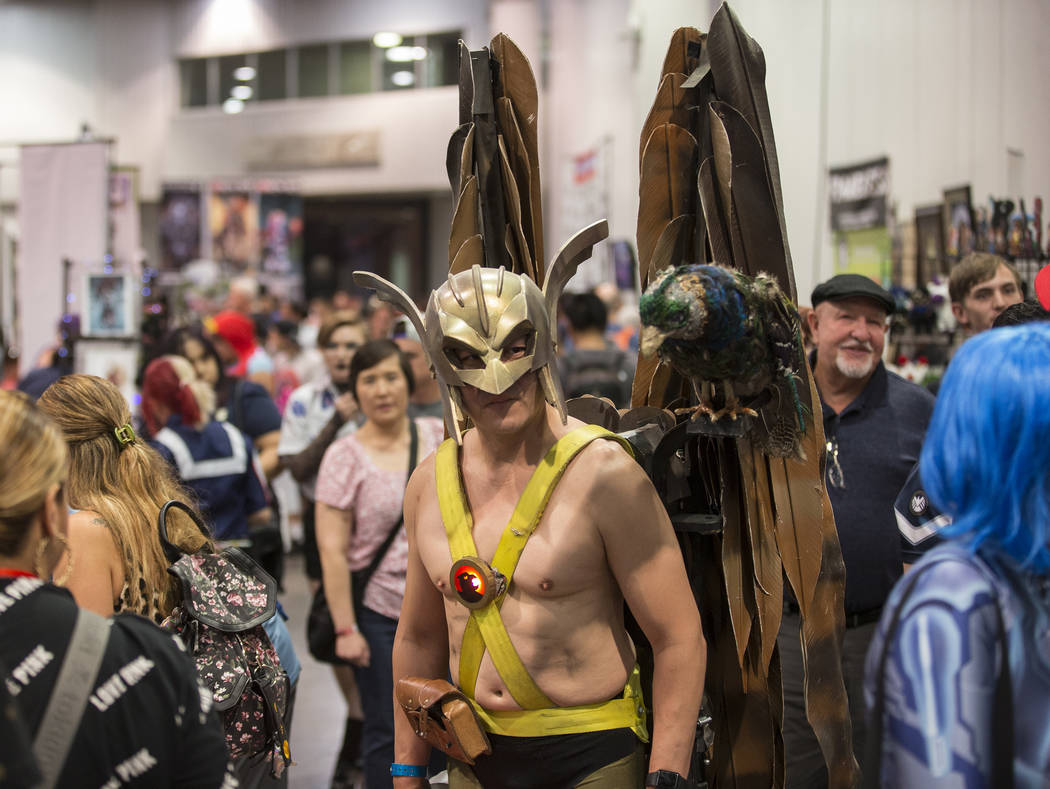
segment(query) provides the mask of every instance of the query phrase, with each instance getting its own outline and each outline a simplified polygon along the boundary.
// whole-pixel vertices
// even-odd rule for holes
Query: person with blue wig
[[[865,773],[867,787],[1046,787],[1050,768],[1050,405],[1050,324],[1034,323],[981,333],[962,346],[946,373],[921,455],[921,472],[930,500],[953,520],[940,533],[946,541],[926,554],[897,584],[885,608],[866,662],[866,701],[869,712],[869,736]]]

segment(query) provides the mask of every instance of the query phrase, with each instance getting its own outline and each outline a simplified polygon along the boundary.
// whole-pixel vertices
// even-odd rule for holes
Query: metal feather
[[[511,166],[504,143],[504,138],[502,134],[499,139],[499,152],[504,188],[504,202],[507,212],[506,246],[509,254],[516,262],[512,270],[516,273],[524,273],[535,281],[536,273],[527,241],[522,230],[522,209],[519,198],[520,191]]]
[[[542,260],[538,265],[536,242],[534,238],[531,185],[532,181],[532,171],[527,150],[518,125],[511,100],[505,97],[500,97],[496,99],[497,116],[501,130],[501,135],[515,183],[519,204],[518,215],[521,230],[526,242],[531,275],[538,283],[542,284]]]
[[[706,37],[701,31],[694,27],[681,27],[673,31],[661,69],[661,84],[665,75],[678,73],[684,76],[691,74],[700,62],[700,55],[703,41]]]
[[[666,73],[662,79],[656,96],[642,127],[639,144],[639,164],[644,159],[644,148],[654,129],[661,125],[669,123],[677,125],[692,133],[696,122],[695,92],[679,87],[685,80],[685,73]]]
[[[717,116],[720,133],[715,135],[720,145],[723,137],[728,144],[729,173],[718,173],[719,181],[726,180],[731,198],[730,209],[731,225],[739,229],[740,250],[734,249],[734,262],[736,267],[747,274],[756,275],[760,272],[774,273],[781,289],[790,294],[791,282],[784,274],[785,246],[775,206],[772,199],[761,143],[742,114],[726,103],[715,101],[710,104],[710,112]],[[721,164],[721,159],[716,156],[716,165]]]
[[[471,174],[473,167],[473,123],[469,122],[458,127],[451,136],[447,147],[446,160],[446,170],[452,190],[454,195],[459,195],[466,180]]]
[[[783,609],[783,570],[775,539],[770,539],[776,528],[765,454],[752,445],[747,439],[738,439],[737,450],[745,493],[747,521],[754,573],[754,592],[758,625],[758,646],[761,660],[758,668],[764,674],[768,673],[775,648]]]
[[[543,285],[545,259],[544,254],[541,185],[538,140],[538,94],[535,77],[528,59],[511,38],[502,33],[493,38],[490,45],[493,57],[500,64],[496,76],[496,96],[510,99],[529,164],[530,177],[527,183],[519,181],[520,186],[529,190],[528,206],[531,217],[523,217],[523,231],[525,225],[530,226],[525,234],[529,241],[537,271],[537,284]]]
[[[711,63],[711,71],[718,98],[739,110],[755,131],[761,141],[772,191],[772,197],[785,246],[784,264],[769,261],[765,268],[781,279],[786,279],[791,285],[784,290],[794,302],[797,298],[792,263],[788,246],[778,162],[765,85],[766,66],[762,49],[746,32],[728,5],[724,2],[713,18],[706,43]]]
[[[801,609],[807,712],[828,767],[830,787],[854,787],[859,779],[859,769],[854,756],[847,701],[842,680],[842,637],[845,628],[844,599],[845,571],[832,509],[823,484],[824,452],[824,433],[819,415],[802,440],[808,460],[801,462],[779,458],[768,458],[777,515],[776,537],[785,572]],[[811,371],[806,376],[811,402],[819,402]]]
[[[482,236],[478,234],[466,239],[457,251],[450,265],[449,274],[455,274],[469,270],[473,265],[485,265],[485,249]]]
[[[715,178],[714,160],[712,156],[701,163],[697,175],[697,184],[702,212],[704,216],[713,262],[724,264],[732,260],[730,241],[725,230],[726,224]]]
[[[448,253],[449,265],[455,260],[455,256],[466,240],[476,235],[480,235],[478,191],[476,177],[472,176],[465,183],[462,191],[459,195],[451,223]]]
[[[644,289],[652,273],[650,262],[655,245],[667,224],[682,214],[691,213],[696,200],[691,174],[695,172],[697,147],[694,137],[683,128],[672,124],[664,124],[654,129],[645,146],[641,164],[640,196],[637,234],[640,280]]]

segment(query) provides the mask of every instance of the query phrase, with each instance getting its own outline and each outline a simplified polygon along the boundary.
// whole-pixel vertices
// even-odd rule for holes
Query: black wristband
[[[645,787],[656,787],[659,789],[693,789],[693,784],[677,772],[665,770],[660,770],[649,773],[646,777],[644,784]]]

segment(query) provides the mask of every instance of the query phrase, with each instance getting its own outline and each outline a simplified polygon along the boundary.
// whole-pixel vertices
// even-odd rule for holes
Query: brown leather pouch
[[[455,759],[473,765],[477,756],[491,753],[490,743],[470,702],[464,694],[446,680],[405,677],[396,682],[395,696],[418,736]]]

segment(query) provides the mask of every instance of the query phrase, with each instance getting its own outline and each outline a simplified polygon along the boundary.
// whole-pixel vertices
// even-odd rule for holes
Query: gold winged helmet
[[[502,394],[524,374],[535,370],[546,401],[556,407],[564,424],[568,417],[559,378],[554,368],[557,342],[557,306],[566,282],[574,275],[579,265],[590,257],[594,245],[608,236],[607,220],[600,220],[576,233],[560,250],[549,267],[542,291],[528,275],[511,273],[502,267],[490,268],[474,265],[468,270],[452,274],[430,295],[424,316],[400,287],[370,272],[354,271],[354,282],[361,287],[373,288],[381,298],[393,304],[411,320],[442,388],[447,432],[459,442],[470,423],[462,407],[459,388],[469,385],[491,394]],[[509,362],[501,358],[507,341],[525,338],[526,356]],[[482,363],[461,364],[457,351],[479,356]]]

